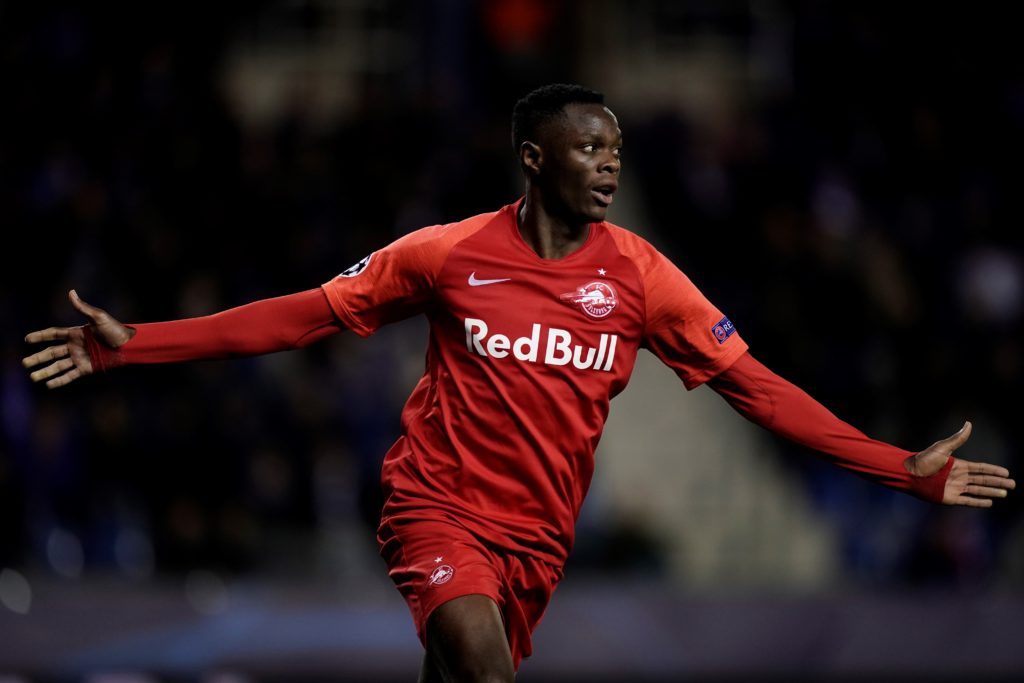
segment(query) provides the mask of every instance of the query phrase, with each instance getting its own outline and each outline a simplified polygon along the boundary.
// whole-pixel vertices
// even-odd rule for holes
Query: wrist
[[[930,474],[924,474],[920,473],[919,453],[910,456],[904,460],[904,467],[910,475],[910,491],[917,497],[930,502],[937,503],[944,503],[945,485],[955,461],[953,455],[948,455],[946,461],[940,469]]]
[[[120,348],[134,336],[135,330],[131,328],[126,328],[129,332],[128,337],[119,344],[117,348],[113,348],[102,341],[97,337],[91,326],[87,325],[82,328],[86,347],[94,373],[103,372],[125,364],[125,360]]]

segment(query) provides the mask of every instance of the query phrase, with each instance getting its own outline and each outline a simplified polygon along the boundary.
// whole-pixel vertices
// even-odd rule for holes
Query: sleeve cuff
[[[681,378],[687,390],[695,389],[728,369],[745,353],[749,350],[748,346],[737,334],[734,340],[730,340],[732,346],[726,354],[716,359],[713,365],[708,366],[691,375]]]
[[[320,287],[324,292],[327,298],[329,304],[336,317],[341,321],[344,326],[362,337],[367,337],[371,336],[374,330],[362,324],[351,314],[342,297],[340,297],[330,283],[326,283]]]
[[[83,331],[87,350],[94,373],[101,373],[126,364],[124,354],[118,349],[112,349],[98,340],[90,325],[85,325]],[[131,343],[130,339],[126,344]]]
[[[921,477],[910,475],[910,490],[913,495],[924,500],[935,503],[943,503],[945,485],[947,481],[955,460],[954,456],[949,456],[947,461],[941,470],[927,477]]]

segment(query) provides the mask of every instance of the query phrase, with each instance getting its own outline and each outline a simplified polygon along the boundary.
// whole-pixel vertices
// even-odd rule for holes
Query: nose
[[[621,166],[621,162],[619,158],[612,153],[609,153],[602,162],[599,171],[609,173],[616,175],[620,172]]]

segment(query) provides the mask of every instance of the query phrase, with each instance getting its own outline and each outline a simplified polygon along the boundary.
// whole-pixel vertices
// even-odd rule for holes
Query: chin
[[[608,212],[608,208],[592,202],[582,202],[573,204],[566,203],[563,215],[568,222],[578,225],[604,221]]]

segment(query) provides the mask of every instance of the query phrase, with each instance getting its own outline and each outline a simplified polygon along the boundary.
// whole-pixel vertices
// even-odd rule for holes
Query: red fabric
[[[452,224],[421,229],[378,251],[323,286],[339,320],[364,337],[392,320],[424,312],[431,323],[426,368],[402,415],[402,436],[385,457],[381,475],[385,496],[384,517],[446,514],[503,552],[532,556],[553,565],[563,564],[573,544],[576,519],[594,472],[594,452],[608,415],[610,399],[625,387],[640,347],[650,348],[692,387],[722,371],[747,349],[740,336],[720,327],[724,317],[673,264],[638,236],[606,222],[591,224],[584,245],[564,259],[549,260],[539,257],[522,239],[515,220],[518,204]]]
[[[262,300],[208,316],[174,321],[130,325],[135,331],[133,338],[117,349],[112,349],[99,342],[89,327],[85,328],[88,351],[95,370],[100,372],[126,364],[162,363],[256,355],[303,347],[344,329],[334,315],[322,290],[318,288],[286,296]]]
[[[382,523],[379,533],[382,555],[388,567],[390,576],[405,599],[415,622],[418,635],[425,646],[427,621],[434,610],[449,600],[468,595],[483,595],[492,599],[500,609],[515,668],[532,653],[532,633],[542,618],[556,585],[562,577],[562,570],[529,555],[498,553],[459,524],[445,517],[426,518],[420,517],[411,520],[392,517]]]
[[[801,389],[783,379],[746,353],[729,368],[707,384],[727,400],[733,408],[753,422],[779,435],[824,454],[833,462],[881,484],[908,492],[924,500],[941,503],[945,484],[954,459],[950,458],[941,471],[929,477],[918,477],[910,474],[902,463],[914,453],[870,438],[838,418]]]

